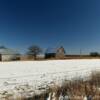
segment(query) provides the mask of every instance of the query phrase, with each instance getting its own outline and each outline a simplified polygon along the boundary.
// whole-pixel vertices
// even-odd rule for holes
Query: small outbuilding
[[[45,53],[45,57],[46,59],[51,58],[64,58],[65,56],[65,52],[66,54],[64,47],[62,46],[58,48],[48,48]]]
[[[0,61],[6,61],[19,60],[20,58],[20,56],[18,52],[14,50],[1,46],[0,49]]]

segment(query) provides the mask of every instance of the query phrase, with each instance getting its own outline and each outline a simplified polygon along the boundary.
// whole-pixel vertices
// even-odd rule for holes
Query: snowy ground
[[[2,98],[6,96],[13,95],[20,95],[21,93],[26,96],[31,96],[35,94],[40,92],[40,88],[45,88],[49,86],[47,85],[51,85],[51,83],[55,82],[59,84],[65,79],[71,79],[75,77],[84,77],[90,74],[92,72],[90,71],[100,70],[100,59],[88,59],[80,60],[76,59],[78,60],[59,60],[41,61],[27,61],[9,62],[0,62],[0,98]]]

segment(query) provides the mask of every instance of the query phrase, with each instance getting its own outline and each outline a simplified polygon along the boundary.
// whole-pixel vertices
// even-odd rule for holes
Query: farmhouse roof
[[[56,53],[57,52],[57,48],[48,48],[46,51],[46,53]]]
[[[57,53],[58,50],[63,48],[64,54],[65,52],[65,51],[63,47],[64,46],[61,46],[57,48],[48,48],[45,53]]]
[[[57,50],[62,47],[58,47],[60,48],[48,48],[45,53],[57,53]]]

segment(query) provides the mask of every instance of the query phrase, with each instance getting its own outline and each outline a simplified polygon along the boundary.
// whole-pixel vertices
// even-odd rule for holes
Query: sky
[[[90,53],[88,52],[95,51],[100,52],[100,0],[0,0],[0,45],[3,45],[7,47],[16,49],[22,51],[20,52],[25,52],[29,46],[34,45],[34,44],[39,46],[45,50],[47,48],[53,48],[58,47],[62,45],[66,50],[67,53],[72,54],[78,54],[81,48],[83,54]]]

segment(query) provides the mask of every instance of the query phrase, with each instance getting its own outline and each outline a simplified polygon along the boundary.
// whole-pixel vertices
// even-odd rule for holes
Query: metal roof
[[[48,48],[45,53],[56,53],[57,52],[57,48]]]
[[[0,54],[10,55],[14,55],[19,54],[18,52],[8,48],[3,47],[1,48],[0,46]]]

